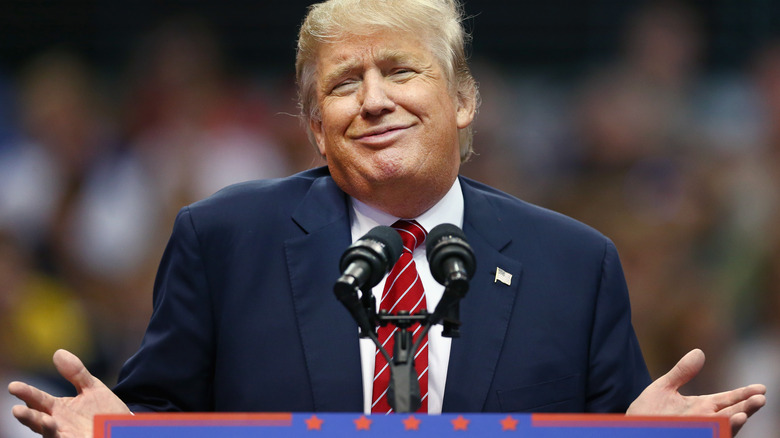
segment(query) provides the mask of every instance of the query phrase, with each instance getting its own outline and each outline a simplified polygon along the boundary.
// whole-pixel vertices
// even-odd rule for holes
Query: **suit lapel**
[[[521,281],[522,267],[519,261],[504,256],[501,252],[512,240],[501,220],[500,214],[481,192],[472,187],[467,181],[461,180],[465,201],[464,232],[476,255],[477,267],[467,295],[460,303],[461,337],[452,341],[443,408],[444,412],[477,412],[482,411],[495,371]],[[496,281],[496,268],[513,275],[508,285],[501,281]]]
[[[294,305],[310,381],[315,411],[361,411],[363,398],[357,327],[347,311],[334,296],[332,286],[339,274],[338,264],[342,253],[351,242],[351,238],[346,196],[336,185],[330,177],[323,177],[314,181],[292,218],[307,234],[286,241],[285,246]]]
[[[357,327],[347,311],[333,296],[332,285],[339,274],[338,261],[351,240],[347,198],[330,177],[323,177],[316,180],[292,217],[306,234],[285,241],[293,300],[310,381],[315,411],[361,411],[363,398]],[[487,398],[521,280],[522,264],[505,256],[500,251],[512,241],[498,212],[484,194],[462,179],[465,206],[464,231],[477,257],[477,268],[468,294],[460,304],[461,337],[452,341],[443,410],[447,412],[480,412]],[[509,285],[495,280],[497,267],[513,275]]]

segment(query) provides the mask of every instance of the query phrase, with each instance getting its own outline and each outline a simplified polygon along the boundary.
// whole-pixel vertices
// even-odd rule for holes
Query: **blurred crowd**
[[[743,65],[728,71],[707,70],[704,58],[707,41],[696,12],[674,4],[645,8],[627,22],[620,53],[584,72],[560,76],[508,67],[475,54],[471,63],[483,98],[475,126],[475,157],[461,172],[529,201],[580,219],[613,239],[621,255],[631,295],[634,323],[653,378],[662,375],[687,351],[698,346],[708,355],[704,373],[684,389],[693,393],[714,392],[751,383],[765,383],[769,389],[768,404],[739,435],[745,438],[773,438],[780,429],[780,196],[780,41],[767,40]],[[282,176],[323,164],[298,123],[293,75],[238,72],[230,68],[218,38],[202,20],[175,19],[142,36],[121,72],[102,72],[78,53],[58,47],[35,54],[20,71],[0,77],[0,382],[22,379],[63,395],[73,390],[54,371],[50,356],[59,347],[79,354],[93,373],[111,386],[121,365],[137,349],[151,310],[151,294],[155,271],[178,209],[229,184],[244,180]],[[10,396],[0,396],[0,438],[29,436],[10,417]]]

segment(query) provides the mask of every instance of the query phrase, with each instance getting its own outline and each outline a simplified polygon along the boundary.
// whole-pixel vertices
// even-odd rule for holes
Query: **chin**
[[[415,172],[411,165],[414,163],[408,163],[405,157],[393,154],[392,156],[376,157],[372,159],[369,167],[366,171],[367,178],[379,182],[392,180],[411,176]]]

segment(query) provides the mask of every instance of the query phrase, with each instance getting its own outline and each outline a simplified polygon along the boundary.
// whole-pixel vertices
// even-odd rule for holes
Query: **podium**
[[[417,437],[428,436],[464,438],[473,437],[574,438],[604,438],[731,438],[729,419],[722,417],[629,417],[619,414],[482,414],[474,413],[431,415],[405,414],[383,415],[364,415],[357,413],[144,413],[134,415],[97,415],[94,420],[94,438],[205,438],[294,437],[317,438],[354,437]]]

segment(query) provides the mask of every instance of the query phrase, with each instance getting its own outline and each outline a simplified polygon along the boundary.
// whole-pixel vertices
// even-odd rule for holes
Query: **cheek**
[[[321,113],[323,121],[327,121],[330,126],[338,126],[343,125],[353,118],[359,111],[359,106],[354,98],[345,97],[324,99],[321,108]]]
[[[415,100],[415,106],[418,108],[430,118],[437,120],[437,123],[445,123],[447,124],[456,123],[457,113],[457,106],[455,100],[445,90],[433,90],[423,95]]]

